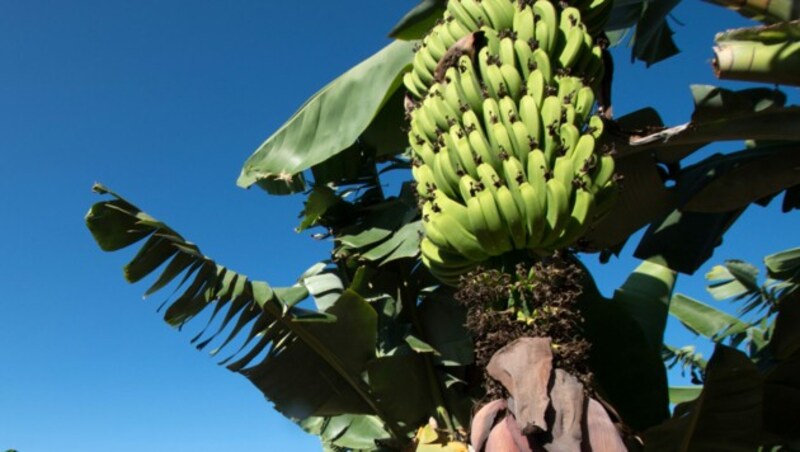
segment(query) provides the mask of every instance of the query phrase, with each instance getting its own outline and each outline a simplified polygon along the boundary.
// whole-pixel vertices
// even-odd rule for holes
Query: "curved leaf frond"
[[[200,249],[165,224],[151,217],[118,195],[100,185],[93,187],[97,193],[111,195],[112,199],[95,203],[86,216],[87,226],[103,250],[117,250],[145,240],[140,250],[125,267],[126,278],[133,283],[164,268],[146,293],[153,293],[175,281],[179,281],[175,296],[167,302],[164,318],[171,325],[181,327],[203,312],[210,312],[209,324],[192,340],[202,349],[215,339],[223,341],[216,351],[236,343],[237,350],[223,361],[229,369],[245,376],[285,415],[300,420],[315,416],[336,416],[346,413],[374,415],[387,420],[376,398],[362,378],[369,362],[375,360],[377,314],[366,300],[325,275],[324,265],[318,265],[302,276],[301,283],[291,287],[275,288],[264,282],[252,280],[220,265],[201,253]],[[321,312],[304,309],[297,304],[312,294],[325,309]],[[386,428],[396,436],[397,428],[387,422]],[[332,294],[335,298],[320,302],[323,296]],[[216,317],[218,326],[210,328]]]
[[[413,42],[395,41],[371,57],[349,70],[315,94],[276,132],[265,141],[244,164],[237,184],[245,189],[256,183],[270,193],[279,194],[295,192],[303,189],[302,172],[326,160],[351,147],[368,127],[378,113],[402,83],[401,76],[413,57]]]

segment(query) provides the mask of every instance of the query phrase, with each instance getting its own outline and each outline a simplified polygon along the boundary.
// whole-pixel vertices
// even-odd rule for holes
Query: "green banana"
[[[565,33],[578,26],[581,22],[581,14],[579,10],[574,7],[570,6],[562,9],[559,18],[559,28],[565,32]]]
[[[477,169],[480,181],[484,187],[484,191],[492,193],[497,190],[501,180],[496,170],[490,165],[486,163],[479,164]]]
[[[474,17],[470,14],[462,4],[460,0],[452,0],[447,2],[446,8],[457,22],[461,23],[467,28],[473,30],[480,28]]]
[[[474,20],[479,28],[486,25],[490,25],[491,23],[486,12],[482,6],[480,0],[461,0],[461,4],[463,5],[465,9]]]
[[[552,85],[554,82],[553,66],[549,54],[540,47],[532,51],[531,57],[535,65],[535,68],[540,71],[545,85]],[[541,96],[545,95],[543,90]]]
[[[464,114],[462,118],[470,146],[483,163],[487,163],[491,166],[499,168],[500,164],[499,158],[496,153],[492,150],[489,140],[483,128],[482,122],[480,121],[472,110],[468,110]]]
[[[501,156],[505,153],[507,155],[513,155],[514,149],[507,127],[501,122],[488,125],[491,131],[490,136],[490,141],[494,150]]]
[[[615,168],[615,161],[613,157],[609,155],[601,155],[599,158],[595,169],[591,176],[593,185],[593,190],[597,191],[613,180]]]
[[[527,163],[528,154],[532,148],[531,143],[532,139],[533,139],[527,127],[523,122],[518,120],[511,125],[511,132],[512,144],[514,148],[514,156],[520,161],[522,166],[525,167]]]
[[[592,224],[591,217],[594,204],[594,195],[586,190],[580,189],[575,192],[575,197],[571,213],[564,230],[561,235],[551,246],[553,248],[560,248],[567,247],[573,244],[582,237]]]
[[[516,56],[516,52],[514,48],[514,41],[510,36],[506,36],[500,39],[499,46],[498,56],[501,64],[506,64],[515,67],[517,63]]]
[[[507,0],[482,0],[481,4],[489,17],[492,27],[496,30],[503,30],[511,27],[513,22],[513,6],[511,2]]]
[[[524,166],[518,159],[513,156],[511,156],[503,162],[503,172],[507,186],[513,197],[519,211],[521,215],[525,216],[525,205],[520,192],[520,185],[524,182],[526,182]]]
[[[543,143],[543,130],[540,109],[536,102],[535,98],[528,94],[520,98],[519,109],[519,114],[520,120],[524,123],[534,143],[528,143],[537,146]]]
[[[541,112],[543,132],[543,148],[547,162],[552,162],[556,155],[561,143],[557,135],[560,127],[562,108],[562,104],[557,96],[552,95],[544,98]]]
[[[595,98],[594,90],[588,86],[583,86],[577,91],[575,102],[574,104],[576,113],[581,125],[586,124],[592,112],[594,106]]]
[[[481,84],[472,61],[468,56],[462,56],[459,60],[459,68],[460,74],[458,78],[458,84],[464,94],[464,99],[471,108],[480,114],[482,110],[482,104],[483,100]]]
[[[480,188],[479,182],[469,174],[466,174],[460,178],[459,183],[459,192],[462,198],[465,202],[474,197],[476,193]]]
[[[558,61],[561,68],[567,69],[572,68],[579,59],[584,48],[584,31],[579,27],[574,27],[565,33],[565,43],[558,57]]]
[[[553,168],[553,178],[560,182],[564,189],[566,199],[568,204],[570,203],[573,190],[573,179],[575,178],[575,174],[573,170],[572,160],[566,156],[561,156],[556,159]]]
[[[439,27],[437,26],[427,35],[423,38],[422,45],[429,49],[430,54],[434,60],[439,61],[443,57],[447,50],[447,48],[442,41],[441,37],[437,31]]]
[[[409,132],[409,142],[414,153],[422,162],[428,165],[432,165],[435,153],[429,141],[422,138],[417,134],[413,132]]]
[[[537,192],[529,182],[523,182],[519,187],[520,194],[525,205],[525,215],[528,238],[526,247],[530,249],[535,249],[539,247],[546,225],[546,192]]]
[[[460,126],[455,125],[450,129],[449,136],[453,144],[450,147],[450,153],[455,152],[455,155],[460,166],[466,173],[473,177],[477,177],[477,166],[476,159],[465,132]]]
[[[460,39],[478,29],[480,27],[471,27],[461,23],[460,21],[453,19],[448,21],[447,20],[444,27],[450,35],[456,42]]]
[[[550,244],[557,240],[564,228],[569,218],[569,202],[565,188],[560,180],[553,178],[546,182],[547,209],[546,218],[547,226],[544,237],[540,246],[548,250]]]
[[[522,92],[523,80],[519,71],[517,70],[515,65],[505,64],[501,64],[499,68],[506,90],[507,95],[518,100]]]
[[[510,128],[512,123],[519,120],[519,115],[516,102],[511,97],[507,96],[502,98],[498,100],[499,117],[503,123],[506,127]]]
[[[424,164],[418,166],[412,165],[412,175],[416,183],[416,189],[418,194],[422,197],[430,197],[437,187],[436,179],[431,167]]]
[[[559,132],[562,142],[562,146],[561,153],[565,155],[571,154],[576,147],[581,135],[579,130],[573,123],[565,122],[560,127]]]
[[[526,43],[534,38],[534,26],[535,20],[533,11],[530,5],[524,4],[515,10],[512,24],[512,28],[517,36],[517,40],[520,40]]]
[[[514,248],[509,236],[507,227],[501,215],[493,194],[491,190],[482,190],[476,197],[480,204],[482,214],[486,223],[487,230],[500,253],[499,254],[507,252]]]
[[[540,48],[543,48],[549,55],[553,52],[556,41],[556,32],[558,28],[558,23],[557,12],[553,3],[547,0],[538,0],[533,3],[532,8],[534,13],[537,17],[536,28],[536,38],[539,42]],[[538,30],[540,22],[546,27],[546,34],[541,37]]]
[[[513,245],[515,249],[526,249],[527,235],[523,221],[523,215],[519,210],[512,194],[507,186],[503,185],[498,188],[494,194],[496,203],[505,222],[508,229],[507,233],[510,235]]]
[[[428,51],[425,47],[420,47],[415,54],[412,63],[414,72],[417,72],[420,78],[426,87],[434,82],[434,77],[433,72],[436,66],[436,61],[432,59]],[[431,61],[434,62],[432,66],[430,65]]]
[[[587,160],[593,159],[595,149],[596,141],[592,135],[588,134],[582,134],[578,140],[572,152],[567,154],[573,163],[573,168],[575,173],[581,172],[585,172],[588,165]]]
[[[474,197],[467,199],[467,210],[470,221],[471,229],[481,244],[483,244],[488,254],[492,256],[501,255],[504,251],[500,243],[495,240],[495,234],[491,232],[483,212],[479,198],[481,191],[477,191]]]
[[[603,120],[599,115],[595,114],[595,115],[590,116],[588,123],[588,131],[595,139],[599,139],[602,135],[604,131],[604,124]]]
[[[499,98],[505,96],[509,91],[499,65],[482,59],[480,62],[481,68],[482,78],[490,96],[494,98]],[[484,47],[480,53],[488,55],[488,49]]]
[[[532,51],[530,44],[522,40],[518,39],[513,43],[520,70],[523,79],[527,81],[528,78],[532,70],[532,66],[534,65],[532,58]]]
[[[456,198],[458,191],[458,183],[459,177],[456,171],[452,166],[449,154],[449,150],[445,147],[441,147],[435,158],[433,168],[433,172],[437,188],[452,198]]]
[[[415,71],[410,71],[405,73],[403,77],[403,83],[406,88],[414,97],[418,99],[424,97],[424,93],[426,89],[426,86],[419,79],[418,83],[418,76]]]

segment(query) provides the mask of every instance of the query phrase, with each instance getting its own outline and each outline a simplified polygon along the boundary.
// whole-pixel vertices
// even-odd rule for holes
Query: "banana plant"
[[[297,232],[312,229],[333,240],[330,259],[314,265],[287,288],[247,278],[202,254],[198,246],[101,184],[94,189],[104,197],[87,214],[86,223],[102,250],[114,251],[143,242],[124,272],[129,283],[154,276],[146,295],[171,287],[176,293],[165,305],[165,322],[181,328],[203,314],[212,317],[191,341],[200,349],[235,349],[222,363],[249,380],[284,414],[321,439],[326,450],[384,450],[419,446],[419,450],[464,450],[474,401],[483,397],[485,388],[475,381],[478,348],[461,295],[463,270],[448,275],[431,265],[432,219],[444,209],[464,213],[441,197],[426,210],[420,160],[427,155],[413,133],[421,127],[431,140],[453,146],[483,124],[493,128],[486,141],[495,146],[507,132],[502,155],[482,154],[481,190],[453,185],[449,198],[477,198],[481,210],[496,203],[495,216],[481,216],[518,227],[504,241],[486,233],[472,242],[460,225],[444,215],[440,244],[455,246],[435,256],[470,254],[465,269],[493,266],[512,279],[515,265],[546,262],[548,254],[559,248],[582,271],[578,309],[583,319],[582,332],[591,344],[589,363],[596,392],[623,426],[643,438],[647,447],[671,444],[702,448],[729,434],[730,445],[796,444],[783,399],[796,400],[798,367],[797,250],[766,258],[773,282],[759,288],[750,267],[732,261],[714,270],[714,296],[746,298],[748,310],[767,310],[758,321],[746,321],[674,292],[678,273],[692,274],[707,260],[726,232],[750,204],[766,204],[783,193],[783,211],[800,208],[800,180],[797,154],[799,107],[786,105],[786,96],[776,88],[752,88],[734,91],[712,86],[691,86],[696,108],[687,123],[666,128],[656,110],[647,108],[612,119],[610,98],[602,99],[614,69],[594,39],[618,43],[632,33],[633,56],[651,65],[678,53],[667,18],[678,0],[569,1],[604,20],[580,28],[575,20],[553,21],[571,6],[546,1],[518,3],[520,9],[530,6],[530,22],[546,19],[553,29],[536,37],[537,46],[571,41],[553,60],[559,81],[572,71],[594,75],[562,89],[593,93],[580,114],[565,107],[563,115],[581,126],[537,136],[554,162],[567,147],[553,140],[588,135],[584,165],[564,164],[541,173],[544,188],[527,189],[513,177],[545,168],[537,164],[515,166],[508,154],[525,146],[516,121],[500,94],[524,93],[507,66],[476,63],[475,73],[504,82],[480,86],[465,100],[486,111],[485,118],[469,118],[467,105],[450,105],[450,116],[424,123],[426,102],[447,109],[438,99],[452,96],[441,81],[460,77],[447,58],[458,59],[465,66],[482,37],[508,60],[519,50],[493,39],[485,24],[514,22],[511,1],[423,0],[389,32],[396,40],[316,93],[246,160],[237,183],[244,188],[257,186],[274,195],[303,194],[306,198]],[[779,1],[764,5],[745,2],[738,11],[772,25],[719,35],[716,65],[720,77],[795,84],[796,12]],[[582,261],[597,253],[606,262],[641,228],[647,229],[634,254],[643,262],[611,297],[603,297]],[[513,216],[549,199],[574,199],[599,179],[613,187],[625,181],[614,202],[589,225],[571,200],[558,204],[539,219],[537,241],[525,237],[536,225]],[[708,363],[690,347],[676,348],[663,344],[668,314],[719,345]],[[430,166],[436,186],[473,169],[446,166],[462,157],[439,152]],[[682,364],[704,387],[668,388],[665,359],[670,366]],[[725,141],[745,141],[745,149],[706,157],[690,165],[684,161],[709,144]],[[560,123],[563,105],[558,98],[532,82],[524,91],[551,98],[540,110]],[[759,51],[759,64],[742,68],[728,64],[726,53]],[[535,323],[534,312],[514,310],[524,303],[509,297],[503,313],[513,312],[520,321]],[[598,162],[612,160],[615,179],[587,178]],[[725,407],[733,407],[742,418],[727,426],[716,419]],[[452,120],[465,126],[462,135],[440,133]],[[439,34],[456,41],[450,29],[459,34],[458,45],[436,47]],[[538,60],[524,69],[542,71],[549,60]],[[575,63],[582,48],[596,52]],[[497,168],[490,174],[486,165],[496,157]],[[681,408],[670,418],[670,400]],[[519,104],[519,117],[534,115]],[[749,356],[734,348],[747,343]],[[592,116],[596,91],[600,104]],[[573,175],[588,176],[573,185]],[[517,27],[520,34],[537,32]]]

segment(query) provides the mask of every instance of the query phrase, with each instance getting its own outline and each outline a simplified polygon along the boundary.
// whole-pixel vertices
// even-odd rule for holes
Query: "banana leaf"
[[[442,16],[446,8],[446,0],[423,0],[409,11],[393,28],[390,32],[389,36],[396,39],[409,40],[422,39]]]
[[[612,11],[605,29],[620,37],[626,35],[620,31],[633,29],[631,58],[641,60],[649,66],[677,54],[679,50],[672,39],[673,32],[667,22],[667,17],[680,0],[661,0],[657,1],[639,0],[616,0],[614,4]],[[611,43],[619,44],[619,38]]]
[[[601,396],[614,406],[625,423],[636,429],[643,430],[663,422],[669,415],[669,403],[666,371],[659,350],[654,351],[649,345],[647,336],[639,323],[627,309],[626,305],[603,297],[599,292],[591,276],[587,274],[582,283],[583,293],[580,300],[579,307],[586,321],[584,325],[586,337],[591,343],[590,366],[596,378]]]
[[[745,333],[750,325],[727,313],[682,294],[677,294],[671,300],[669,312],[673,316],[691,331],[718,343],[727,336]]]
[[[402,74],[410,63],[413,56],[413,42],[395,41],[374,55],[346,72],[314,95],[276,132],[265,141],[245,163],[236,184],[246,189],[256,183],[272,194],[284,194],[303,190],[305,186],[301,173],[315,165],[319,164],[354,145],[401,85]],[[395,124],[399,129],[403,124]],[[393,149],[397,153],[403,149]]]
[[[657,263],[645,261],[636,268],[622,285],[615,292],[613,298],[614,302],[621,304],[639,324],[647,339],[649,346],[657,353],[661,351],[668,313],[670,309],[670,299],[676,283],[677,275],[674,271]]]
[[[762,438],[763,388],[763,378],[756,368],[742,352],[718,344],[708,364],[706,381],[699,397],[683,409],[681,414],[646,432],[644,437],[647,450],[678,450],[682,451],[705,450],[747,451],[757,450]]]
[[[175,296],[166,303],[165,319],[170,325],[182,327],[204,311],[223,317],[216,332],[202,331],[195,339],[203,337],[198,347],[203,348],[215,339],[223,341],[219,348],[230,346],[235,338],[238,350],[224,360],[228,369],[244,375],[272,401],[277,409],[289,417],[300,420],[312,417],[333,417],[345,414],[377,415],[384,423],[383,428],[397,438],[406,433],[397,426],[394,415],[384,411],[378,398],[362,377],[376,357],[377,314],[372,306],[357,293],[346,290],[322,312],[302,309],[296,304],[309,295],[309,287],[302,286],[302,280],[319,274],[320,267],[316,267],[304,276],[296,287],[272,288],[266,282],[254,281],[222,266],[201,253],[200,249],[163,223],[151,217],[121,197],[98,184],[94,191],[112,198],[93,205],[86,217],[87,226],[102,249],[109,251],[118,250],[144,240],[140,250],[125,267],[126,278],[132,283],[163,269],[146,293],[152,293],[178,281]]]

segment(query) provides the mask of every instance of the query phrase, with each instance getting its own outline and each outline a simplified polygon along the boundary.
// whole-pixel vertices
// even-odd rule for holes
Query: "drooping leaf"
[[[99,186],[97,192],[111,194],[113,199],[96,203],[86,217],[87,226],[100,244],[133,244],[144,236],[157,237],[174,248],[174,252],[158,252],[152,255],[139,253],[133,259],[148,260],[147,266],[138,267],[137,274],[147,269],[154,272],[169,260],[172,255],[183,256],[191,262],[182,273],[173,271],[168,263],[157,283],[163,287],[182,276],[185,282],[165,310],[165,321],[176,326],[183,326],[203,311],[210,310],[224,317],[215,332],[207,333],[197,346],[203,348],[216,338],[223,340],[218,349],[230,344],[234,338],[239,350],[225,360],[229,369],[245,376],[273,402],[278,410],[298,420],[313,416],[336,416],[346,413],[376,414],[383,419],[392,419],[383,412],[362,377],[368,362],[375,358],[377,317],[373,308],[356,293],[347,290],[323,312],[301,309],[295,305],[309,294],[308,288],[301,284],[286,288],[272,288],[267,283],[255,281],[219,265],[201,253],[198,247],[164,224],[152,218],[122,198]],[[311,277],[320,268],[316,267],[305,278]],[[153,245],[150,249],[155,250],[167,245]],[[193,340],[200,340],[206,329]],[[387,425],[396,434],[396,426]]]
[[[669,416],[667,374],[659,351],[654,352],[648,344],[647,338],[639,325],[622,305],[602,297],[592,279],[587,275],[582,284],[583,290],[579,306],[586,321],[584,325],[586,337],[592,344],[590,356],[590,364],[604,398],[612,404],[626,423],[636,429],[643,429],[659,424]]]
[[[781,299],[778,309],[778,314],[775,320],[774,331],[769,345],[772,352],[778,359],[787,359],[800,351],[800,291],[794,290]]]
[[[621,190],[619,198],[613,207],[604,218],[597,223],[586,235],[585,239],[595,248],[599,249],[610,248],[624,242],[636,231],[673,210],[676,206],[676,197],[665,185],[658,171],[657,163],[651,155],[644,153],[640,153],[619,160],[617,164],[617,173],[623,176],[624,184]]]
[[[701,394],[683,415],[671,419],[645,432],[645,443],[650,450],[719,450],[734,451],[757,450],[761,437],[761,420],[763,403],[762,388],[763,379],[756,368],[742,352],[717,344],[714,354],[708,364],[707,377]]]
[[[377,441],[385,441],[390,439],[390,435],[385,429],[382,422],[378,417],[370,415],[360,415],[347,414],[331,417],[309,417],[297,423],[309,433],[320,437],[323,445],[336,448],[335,450],[349,449],[356,450],[380,450]]]
[[[690,85],[695,106],[691,121],[698,122],[706,122],[720,119],[731,118],[737,115],[744,115],[765,110],[776,107],[782,107],[786,101],[786,96],[781,90],[766,88],[752,88],[735,91],[710,85]]]
[[[351,69],[315,94],[274,134],[263,143],[245,163],[237,184],[245,188],[257,183],[271,193],[287,192],[287,181],[295,182],[301,172],[347,149],[354,144],[401,84],[401,75],[412,59],[412,43],[395,41],[376,54]],[[290,191],[297,191],[297,186],[289,186]]]
[[[772,254],[763,258],[769,274],[770,278],[784,280],[796,280],[800,279],[800,247],[787,250]]]
[[[421,39],[434,26],[435,22],[441,18],[446,6],[446,0],[423,0],[406,14],[393,28],[388,36],[398,39],[407,40]]]
[[[758,269],[752,265],[742,261],[734,260],[729,260],[723,265],[713,266],[710,272],[706,274],[706,278],[711,283],[708,288],[709,293],[717,300],[724,300],[730,298],[734,298],[738,299],[746,296],[760,294],[760,287],[757,280],[758,276]]]
[[[631,57],[645,62],[648,66],[670,57],[679,52],[672,38],[673,32],[667,22],[667,17],[680,0],[649,1],[645,0],[616,0],[614,4],[611,14],[605,28],[609,32],[615,32],[617,38],[611,41],[616,45],[622,40],[619,35],[630,29],[634,28],[634,35],[632,39],[633,47]]]
[[[716,342],[730,335],[744,333],[750,325],[741,321],[736,317],[694,299],[681,294],[676,294],[672,299],[670,306],[670,313],[693,332]]]
[[[800,366],[800,351],[795,350],[791,355],[785,356],[783,360],[766,374],[763,389],[764,398],[763,427],[766,432],[777,437],[776,443],[787,445],[789,450],[800,448],[800,432],[797,428],[800,423],[800,413],[797,409],[800,404]]]
[[[703,178],[702,182],[698,180],[686,183],[693,184],[702,184],[702,187],[690,195],[686,189],[685,196],[691,196],[685,203],[683,207],[686,211],[720,213],[739,209],[768,196],[775,195],[784,190],[800,183],[800,172],[793,169],[800,165],[800,143],[788,143],[786,144],[766,145],[721,156],[711,157],[690,169],[686,169],[685,178]],[[679,186],[684,181],[679,180]]]
[[[315,225],[322,215],[327,211],[329,207],[339,201],[339,199],[331,188],[324,186],[318,186],[313,189],[305,203],[305,208],[301,214],[303,219],[301,223],[296,229],[297,233],[303,231]]]
[[[368,379],[381,407],[390,414],[395,422],[402,426],[405,431],[409,431],[424,423],[435,410],[427,379],[423,357],[418,354],[408,354],[406,355],[394,355],[381,357],[370,362],[368,366]]]
[[[691,401],[696,399],[700,394],[702,390],[702,386],[671,386],[669,389],[669,393],[670,403],[675,404],[683,403]]]
[[[464,366],[473,363],[473,345],[471,336],[464,326],[466,322],[466,310],[453,299],[452,294],[448,295],[440,290],[425,297],[419,307],[419,315],[425,336],[430,344],[438,352],[437,361],[446,366]]]
[[[663,336],[670,304],[670,298],[676,282],[677,274],[668,268],[653,262],[643,262],[631,274],[622,286],[615,291],[613,301],[624,307],[639,325],[644,333],[650,346],[657,354],[661,350]]]
[[[654,2],[646,2],[644,13],[638,22],[633,40],[632,59],[638,59],[643,61],[649,66],[677,54],[679,50],[672,39],[673,32],[667,22],[667,18],[674,7],[678,4],[681,0],[662,0]]]
[[[710,213],[682,212],[675,209],[662,220],[653,222],[644,235],[634,253],[636,258],[658,260],[668,267],[682,273],[693,274],[712,254],[714,249],[721,244],[723,235],[741,214],[743,210],[724,213]]]

